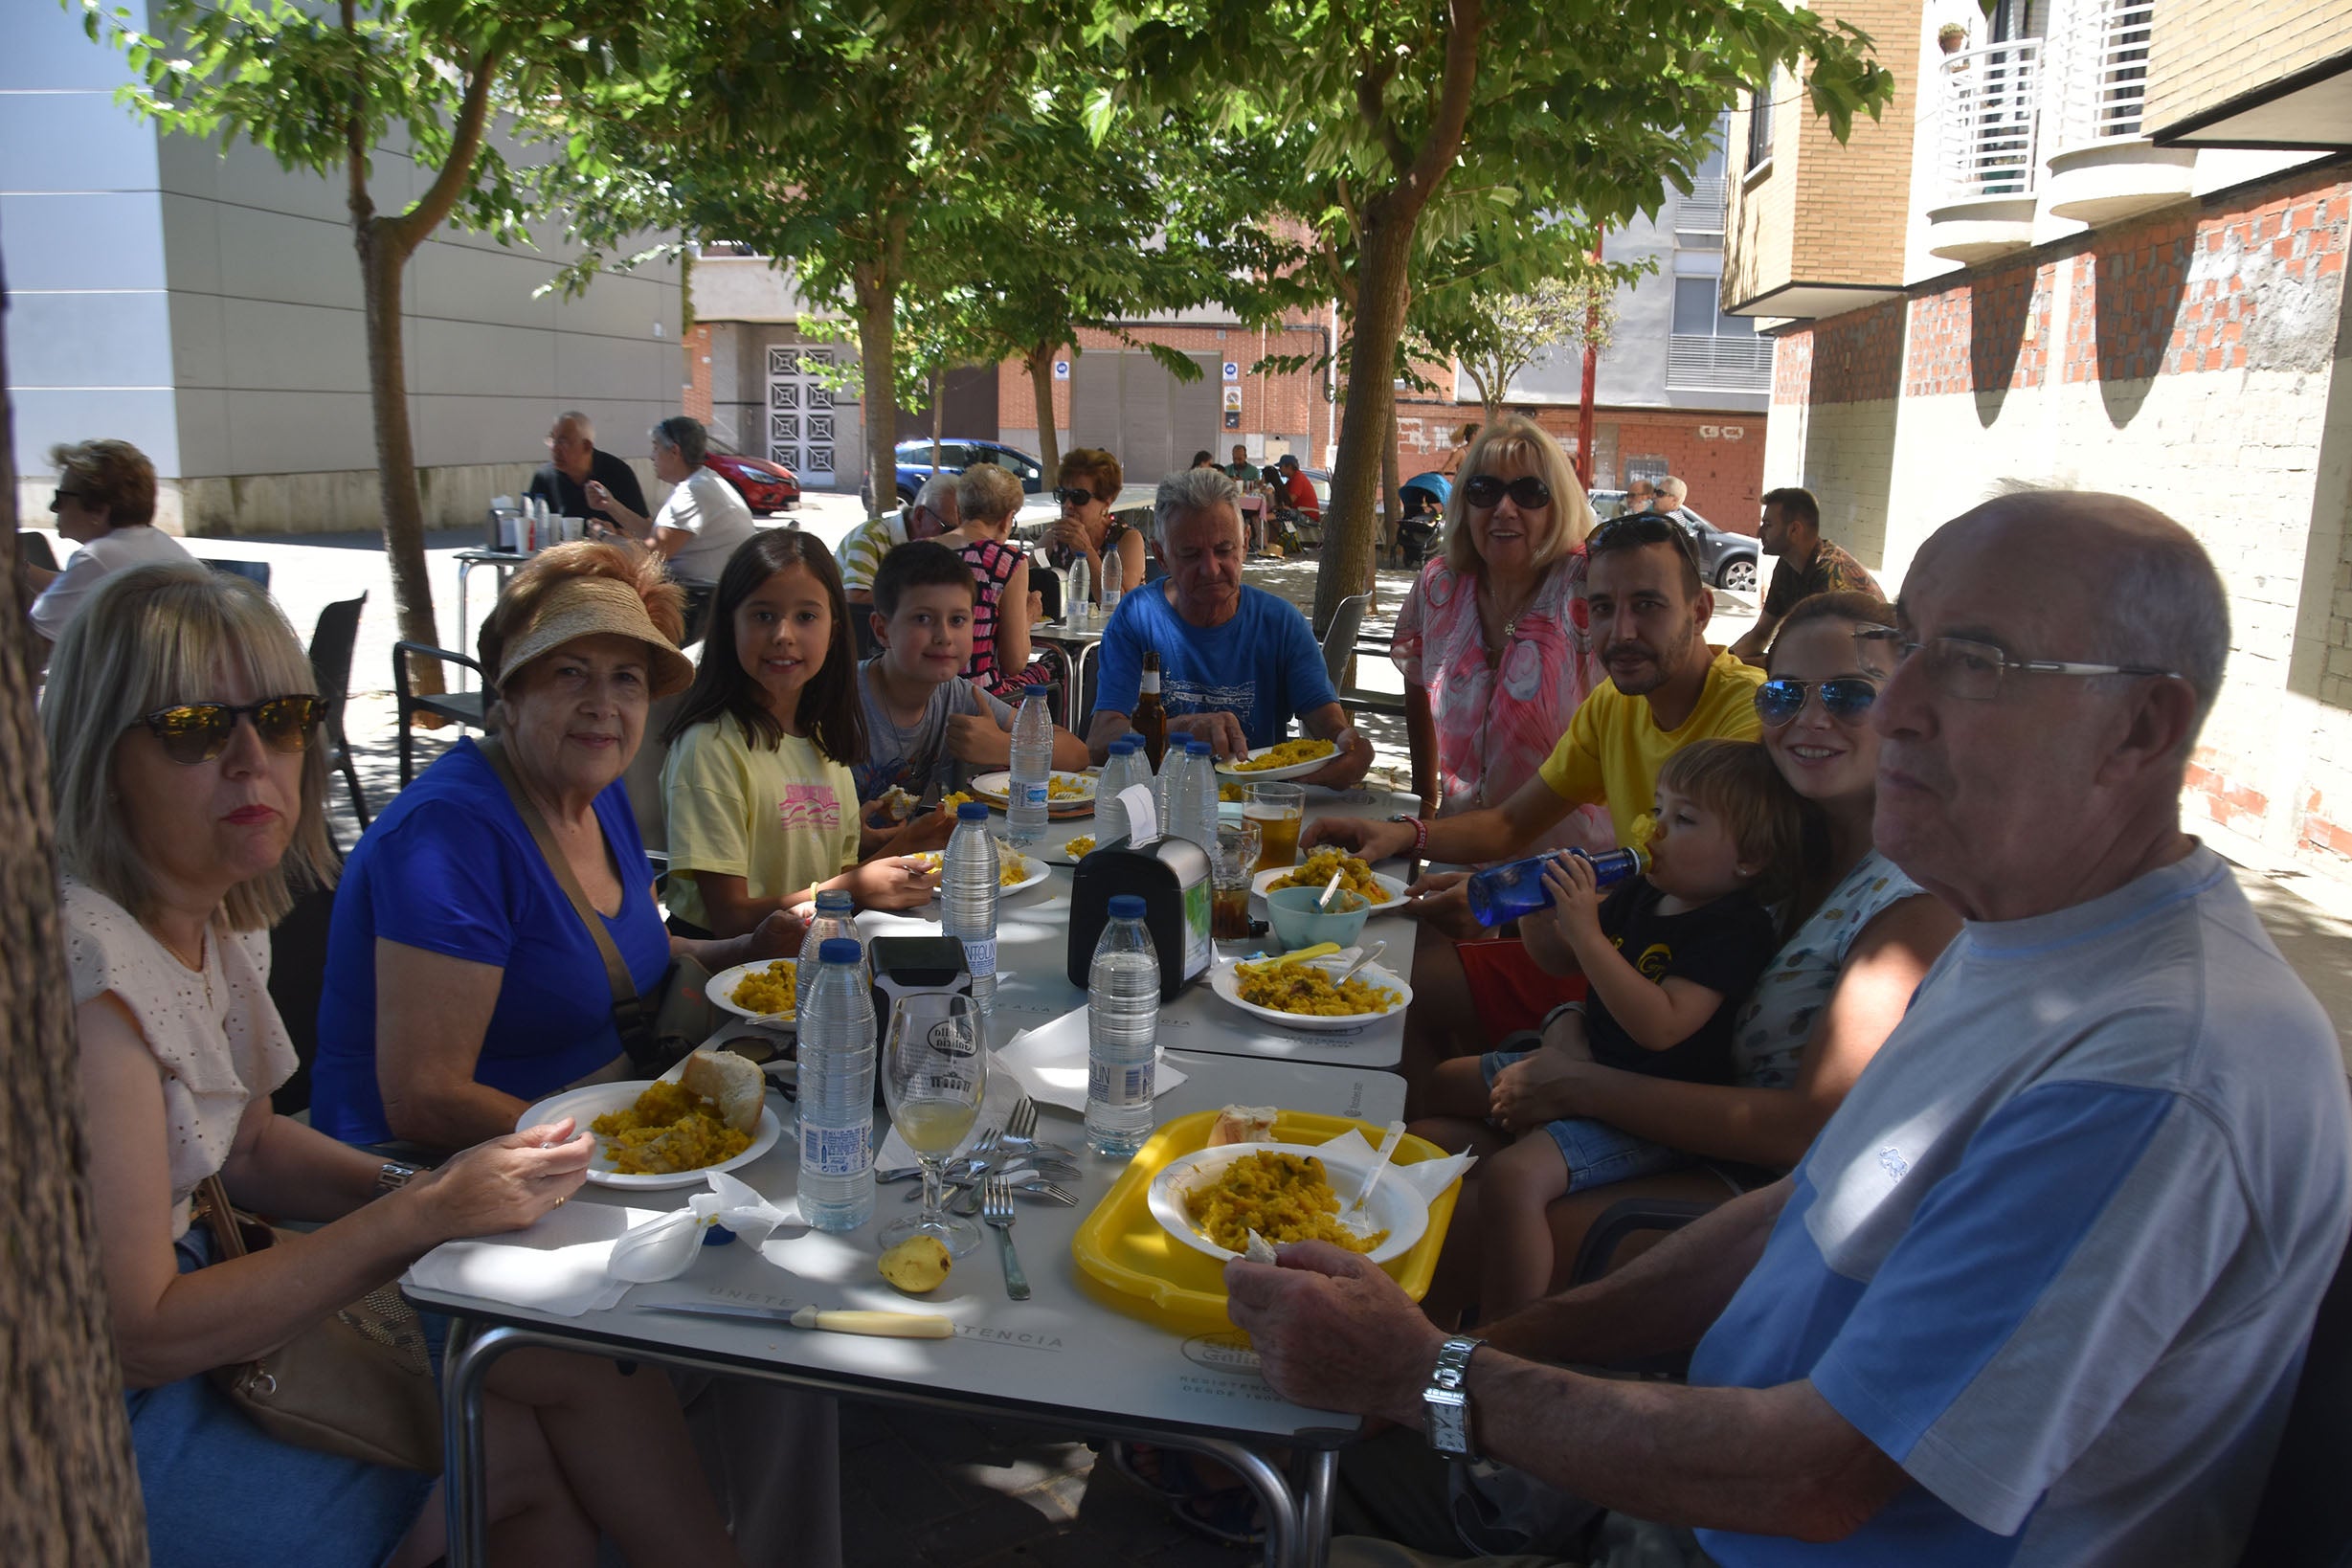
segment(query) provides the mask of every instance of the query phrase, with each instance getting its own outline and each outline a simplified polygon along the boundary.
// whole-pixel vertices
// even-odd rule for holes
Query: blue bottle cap
[[[1111,743],[1109,750],[1113,752],[1131,752],[1142,750],[1145,744],[1143,736],[1131,732],[1121,735]]]
[[[1115,919],[1141,919],[1145,917],[1147,906],[1143,897],[1131,894],[1119,894],[1111,897],[1108,902],[1108,914]]]
[[[819,952],[820,962],[827,964],[856,965],[861,959],[862,953],[860,943],[854,939],[842,937],[831,937],[820,943]]]
[[[1196,736],[1188,739],[1185,746],[1189,755],[1213,755],[1213,749],[1210,743],[1204,739]]]
[[[985,822],[989,816],[989,808],[985,803],[977,801],[965,801],[958,806],[957,816],[959,820],[969,822]]]
[[[818,892],[815,902],[817,909],[822,914],[852,913],[855,907],[854,899],[851,893],[844,889],[824,889]]]

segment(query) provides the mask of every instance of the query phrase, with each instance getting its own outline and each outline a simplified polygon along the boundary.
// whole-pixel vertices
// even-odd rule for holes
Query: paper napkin
[[[797,1214],[773,1205],[749,1185],[727,1173],[708,1172],[709,1192],[693,1194],[686,1208],[662,1214],[632,1226],[611,1246],[608,1272],[613,1279],[630,1284],[667,1280],[686,1271],[703,1246],[706,1228],[715,1221],[756,1249],[781,1225],[799,1222]]]
[[[412,1266],[406,1279],[416,1288],[482,1297],[563,1317],[612,1308],[630,1288],[630,1281],[614,1279],[607,1270],[615,1243],[630,1227],[663,1217],[660,1211],[587,1203],[567,1203],[552,1210],[528,1229],[504,1235],[446,1243]]]
[[[1087,1095],[1089,1037],[1086,1008],[1078,1008],[1034,1030],[1022,1032],[997,1050],[995,1061],[1000,1068],[1037,1102],[1084,1113]],[[1154,1098],[1186,1082],[1186,1075],[1172,1065],[1163,1054],[1155,1066]]]

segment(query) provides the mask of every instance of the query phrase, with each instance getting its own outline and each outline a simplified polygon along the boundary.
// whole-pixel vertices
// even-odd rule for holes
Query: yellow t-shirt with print
[[[1600,802],[1608,808],[1621,846],[1639,843],[1643,820],[1652,813],[1657,775],[1667,758],[1686,745],[1701,739],[1757,740],[1761,730],[1753,697],[1765,673],[1725,650],[1718,650],[1710,665],[1699,702],[1682,725],[1669,732],[1657,728],[1647,697],[1624,695],[1608,680],[1598,684],[1575,712],[1569,728],[1538,773],[1553,792],[1574,804]]]
[[[707,930],[710,927],[706,907],[691,872],[743,876],[750,899],[777,898],[832,878],[857,862],[861,840],[855,788],[849,767],[827,758],[808,738],[785,735],[773,750],[746,738],[743,725],[730,715],[694,726],[679,737],[664,762],[662,780],[671,871],[666,902],[673,916]]]

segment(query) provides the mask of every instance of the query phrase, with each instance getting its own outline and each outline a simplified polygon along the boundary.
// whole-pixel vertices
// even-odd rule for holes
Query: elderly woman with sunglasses
[[[97,1236],[156,1564],[425,1565],[445,1550],[437,1478],[281,1443],[254,1424],[203,1373],[259,1357],[381,1286],[443,1241],[527,1226],[580,1186],[593,1143],[567,1119],[489,1139],[404,1182],[383,1161],[273,1113],[270,1094],[297,1069],[295,1051],[268,994],[269,926],[288,910],[295,883],[332,881],[319,702],[306,655],[268,598],[247,583],[188,564],[134,568],[104,582],[60,638],[41,713],[52,767]],[[589,1563],[602,1532],[634,1561],[735,1560],[668,1386],[594,1360],[520,1352],[490,1374],[491,1552],[498,1561]],[[208,1226],[191,1222],[191,1194],[217,1175],[234,1201],[321,1226],[236,1259],[215,1258]]]
[[[1868,594],[1842,593],[1814,595],[1792,606],[1770,649],[1767,679],[1754,696],[1765,745],[1777,767],[1808,807],[1811,863],[1798,896],[1799,923],[1735,1020],[1735,1082],[1729,1086],[1669,1083],[1583,1062],[1557,1061],[1541,1095],[1547,1116],[1588,1116],[1703,1157],[1708,1165],[1562,1198],[1550,1211],[1559,1259],[1573,1259],[1585,1228],[1607,1206],[1631,1195],[1720,1200],[1750,1174],[1792,1169],[1897,1022],[1926,971],[1959,929],[1958,918],[1872,847],[1878,742],[1869,713],[1895,657],[1893,608]]]
[[[1467,449],[1449,502],[1443,552],[1424,567],[1399,614],[1391,656],[1403,675],[1413,786],[1426,817],[1449,816],[1500,803],[1536,775],[1598,678],[1585,610],[1585,537],[1595,524],[1592,509],[1557,442],[1524,417],[1507,416],[1481,426]],[[1605,849],[1616,845],[1606,807],[1595,803],[1570,812],[1534,846]]]
[[[1062,505],[1061,516],[1046,526],[1042,541],[1051,567],[1066,571],[1073,560],[1084,557],[1088,565],[1090,581],[1098,596],[1104,582],[1105,558],[1115,555],[1122,593],[1137,588],[1147,569],[1147,547],[1143,533],[1114,519],[1110,511],[1123,485],[1123,469],[1117,458],[1105,449],[1074,448],[1062,458],[1054,497]]]
[[[95,589],[110,575],[136,566],[192,559],[177,540],[152,526],[158,484],[152,463],[138,448],[123,440],[98,439],[52,447],[49,457],[59,473],[51,505],[60,535],[80,547],[60,573],[31,566],[24,569],[29,586],[38,592],[28,612],[33,630],[46,642],[54,643]]]

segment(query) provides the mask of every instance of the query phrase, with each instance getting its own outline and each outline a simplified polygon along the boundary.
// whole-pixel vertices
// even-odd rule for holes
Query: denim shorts
[[[1579,1117],[1549,1122],[1545,1128],[1567,1162],[1570,1193],[1684,1168],[1695,1162],[1692,1156],[1673,1148],[1626,1132],[1603,1121]],[[1533,1054],[1528,1051],[1495,1051],[1483,1054],[1479,1061],[1483,1079],[1490,1089],[1501,1069]]]
[[[228,1562],[254,1568],[371,1568],[387,1559],[420,1514],[437,1477],[298,1447],[267,1436],[202,1375],[125,1393],[154,1568],[209,1568]],[[182,1273],[211,1263],[211,1237],[198,1223],[177,1244]],[[437,1362],[446,1322],[427,1315],[426,1327]]]

